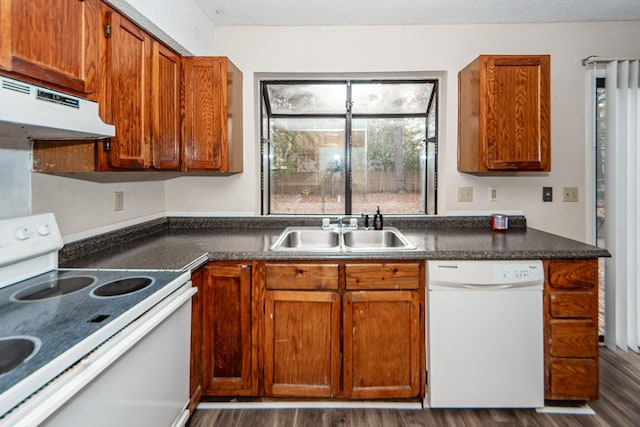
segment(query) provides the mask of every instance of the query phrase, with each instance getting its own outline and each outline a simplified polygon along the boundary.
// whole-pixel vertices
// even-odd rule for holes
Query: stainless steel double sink
[[[280,235],[275,242],[271,245],[270,250],[275,251],[325,252],[372,252],[395,251],[405,251],[418,249],[397,229],[390,226],[382,230],[371,230],[347,228],[333,228],[325,229],[317,227],[287,227]]]

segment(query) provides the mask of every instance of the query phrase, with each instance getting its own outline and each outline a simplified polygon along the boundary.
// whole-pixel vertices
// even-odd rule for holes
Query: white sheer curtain
[[[605,230],[605,246],[613,256],[605,260],[605,338],[607,346],[639,351],[640,334],[640,281],[639,254],[640,228],[638,224],[640,212],[640,199],[638,195],[640,187],[640,128],[639,60],[611,60],[606,65],[606,86],[607,144],[605,182],[606,219]]]

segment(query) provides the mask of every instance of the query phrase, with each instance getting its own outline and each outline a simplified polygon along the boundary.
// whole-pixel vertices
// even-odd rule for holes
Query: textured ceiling
[[[212,21],[217,26],[300,26],[317,25],[322,26],[345,25],[400,25],[445,24],[510,23],[616,21],[640,21],[640,0],[194,0]]]

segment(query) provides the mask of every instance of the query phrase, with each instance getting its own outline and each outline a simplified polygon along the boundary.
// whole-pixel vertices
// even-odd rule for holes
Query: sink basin
[[[339,230],[326,230],[315,227],[289,227],[284,230],[270,249],[276,251],[332,251],[336,252],[341,250],[341,236]]]
[[[343,229],[323,229],[316,227],[288,227],[283,231],[269,250],[276,251],[326,252],[373,252],[411,250],[416,250],[415,246],[395,228],[389,227],[383,230]]]
[[[415,250],[416,248],[399,230],[391,227],[381,230],[350,230],[344,231],[343,237],[344,241],[344,246],[346,251],[386,251],[409,250]]]

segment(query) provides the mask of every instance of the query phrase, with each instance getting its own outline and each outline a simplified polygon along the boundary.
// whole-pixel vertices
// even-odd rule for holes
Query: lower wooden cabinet
[[[318,262],[314,263],[270,262],[265,264],[264,363],[264,395],[275,397],[372,399],[393,399],[416,398],[424,396],[424,319],[422,311],[424,299],[424,262]]]
[[[568,260],[545,260],[546,275],[544,304],[545,308],[545,397],[549,400],[590,400],[597,399],[599,395],[599,383],[598,354],[599,348],[598,325],[598,259]]]
[[[202,353],[202,291],[203,269],[201,268],[191,274],[192,286],[199,290],[192,298],[191,336],[190,382],[190,398],[189,409],[192,414],[203,395],[203,379],[202,370],[203,366]]]
[[[421,344],[420,305],[419,293],[415,291],[359,291],[346,293],[343,298],[344,324],[344,393],[346,397],[356,399],[389,398],[410,398],[420,395]]]
[[[339,390],[340,370],[340,300],[338,292],[310,291],[267,291],[265,299],[264,379],[265,395],[284,397],[288,396],[326,398],[334,397]]]
[[[426,380],[425,364],[424,261],[359,261],[324,261],[212,262],[192,275],[192,280],[199,290],[193,301],[191,393],[193,408],[201,396],[264,396],[273,398],[360,399],[413,399],[424,397]],[[546,274],[544,300],[545,369],[545,399],[550,400],[580,401],[598,399],[598,259],[544,260]]]
[[[203,394],[207,396],[232,395],[236,396],[257,395],[257,350],[253,336],[252,319],[252,264],[241,264],[213,262],[204,267],[201,300],[202,316],[202,356]]]

